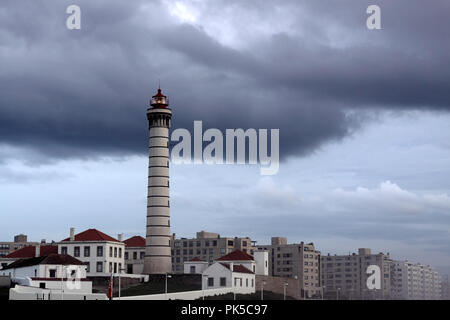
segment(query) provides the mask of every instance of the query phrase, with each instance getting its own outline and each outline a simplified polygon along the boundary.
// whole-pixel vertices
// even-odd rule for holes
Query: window
[[[133,252],[133,260],[137,260],[137,252]]]
[[[214,285],[214,278],[213,277],[209,277],[208,280],[208,287],[213,287]]]
[[[84,262],[84,263],[86,267],[86,272],[89,273],[90,273],[90,262]]]
[[[114,250],[114,257],[117,258],[117,247],[115,247]]]
[[[46,288],[46,284],[42,282],[40,283],[39,284],[39,288],[44,289]]]
[[[119,258],[122,258],[122,248],[119,248]]]
[[[110,249],[109,252],[110,250],[109,255],[111,258],[113,255],[113,248],[112,247],[108,248]]]
[[[103,263],[101,262],[97,262],[97,264],[96,271],[99,272],[103,272]]]
[[[85,246],[84,249],[84,257],[90,257],[90,248],[89,246]]]
[[[143,251],[141,252],[140,253],[140,258],[142,261],[145,257],[145,252]]]
[[[222,287],[226,287],[226,277],[221,277],[220,280],[220,286]]]
[[[252,279],[251,282],[251,287],[254,287],[254,279]]]
[[[97,257],[102,257],[103,255],[103,247],[101,246],[97,246]]]
[[[61,247],[61,254],[63,255],[67,255],[67,247]]]
[[[234,246],[234,244],[233,240],[228,240],[227,244],[229,245],[227,246]]]
[[[246,282],[246,287],[248,287],[249,283],[248,281],[249,279],[247,277]]]
[[[193,249],[189,249],[189,255],[193,255]]]
[[[208,247],[209,247],[209,241],[205,241],[205,246]]]
[[[195,271],[195,266],[190,266],[190,272],[191,274],[195,274],[196,270]]]
[[[128,252],[125,252],[125,260],[128,260]]]
[[[247,246],[247,241],[243,241],[243,246]]]
[[[212,243],[212,244],[214,247],[217,246],[217,240],[213,240]]]
[[[241,288],[243,286],[243,282],[241,277],[240,279],[240,284]]]
[[[80,247],[76,246],[78,247],[74,247],[74,257],[80,257]]]
[[[49,277],[52,278],[56,278],[56,269],[50,269],[49,272]]]

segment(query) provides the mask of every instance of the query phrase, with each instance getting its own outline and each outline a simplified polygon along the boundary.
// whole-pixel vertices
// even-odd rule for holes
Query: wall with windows
[[[85,241],[71,242],[65,241],[58,244],[58,253],[71,255],[84,263],[87,269],[87,276],[107,276],[113,273],[119,273],[119,269],[125,268],[125,247],[124,243],[118,242],[89,242]]]

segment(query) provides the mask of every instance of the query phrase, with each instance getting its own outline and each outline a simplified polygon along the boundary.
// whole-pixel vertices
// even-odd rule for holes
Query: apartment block
[[[389,299],[391,294],[391,261],[389,257],[389,253],[386,254],[382,253],[372,254],[370,249],[366,248],[360,248],[357,254],[353,253],[348,255],[327,255],[321,257],[321,275],[322,287],[325,297],[329,299]],[[370,265],[375,265],[379,267],[380,273],[380,285],[381,289],[369,289],[367,285],[367,279],[372,274],[367,272]]]
[[[437,300],[441,298],[441,284],[438,272],[428,265],[424,265],[419,263],[414,263],[407,261],[392,261],[391,276],[392,298],[396,299],[417,300]]]
[[[207,261],[209,265],[213,263],[213,261],[226,254],[230,253],[235,250],[239,250],[252,255],[253,253],[252,240],[248,237],[241,238],[239,237],[222,237],[217,233],[203,231],[197,232],[196,237],[188,239],[186,238],[176,239],[173,235],[173,241],[171,241],[172,257],[172,267],[174,273],[184,273],[183,263],[189,261],[196,257],[204,261]]]
[[[27,246],[35,246],[39,244],[38,242],[28,242],[27,237],[27,236],[23,234],[19,234],[19,235],[14,236],[14,241],[12,242],[0,242],[0,258],[2,258],[15,251]]]
[[[319,297],[321,293],[320,282],[320,260],[321,252],[316,250],[313,243],[288,244],[286,237],[271,237],[271,245],[259,245],[255,247],[259,251],[267,251],[269,256],[269,275],[277,277],[294,278],[299,279],[301,293],[300,296],[304,298],[313,297]]]

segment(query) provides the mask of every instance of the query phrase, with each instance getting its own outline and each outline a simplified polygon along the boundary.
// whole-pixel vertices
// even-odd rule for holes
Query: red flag
[[[111,272],[110,282],[109,283],[108,292],[107,294],[109,299],[112,300],[113,292],[113,277]]]

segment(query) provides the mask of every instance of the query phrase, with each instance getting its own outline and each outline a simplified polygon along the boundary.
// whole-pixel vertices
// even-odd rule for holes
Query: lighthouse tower
[[[170,217],[169,184],[169,129],[171,125],[172,110],[168,108],[169,102],[167,97],[161,93],[161,89],[159,87],[157,94],[153,96],[150,102],[150,108],[147,109],[147,115],[149,126],[149,158],[147,212],[146,237],[146,247],[144,265],[144,274],[163,274],[172,272],[171,249]]]

